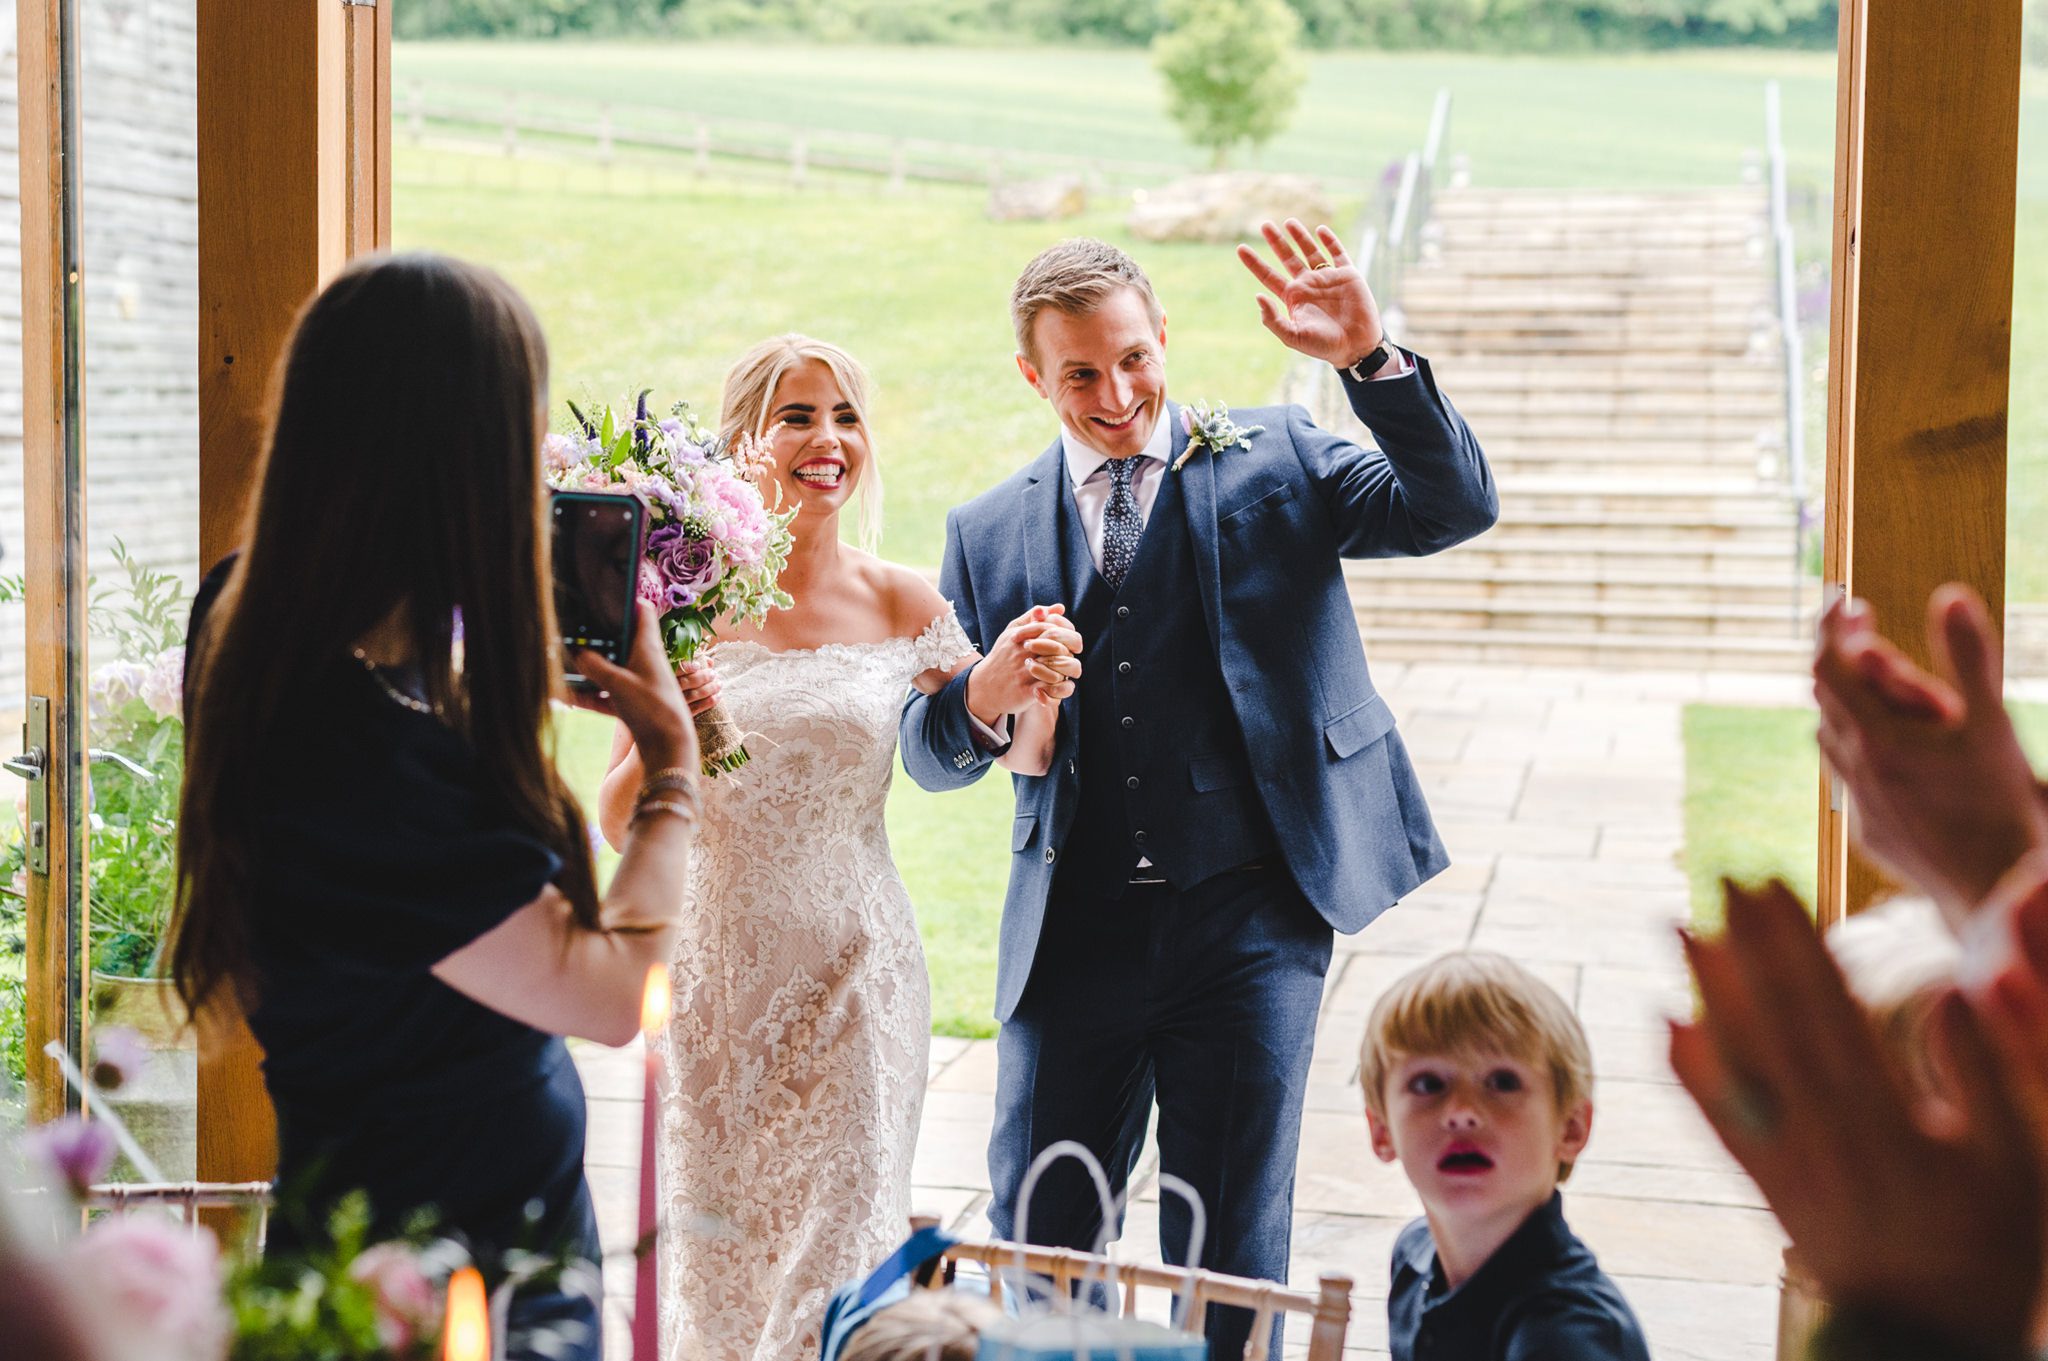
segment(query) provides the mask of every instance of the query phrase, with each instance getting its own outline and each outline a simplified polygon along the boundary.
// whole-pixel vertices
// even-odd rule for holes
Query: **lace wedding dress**
[[[950,607],[916,637],[777,653],[747,641],[721,643],[713,653],[726,708],[749,737],[750,764],[707,784],[665,1040],[670,1088],[662,1098],[659,1147],[661,1334],[665,1361],[788,1361],[817,1354],[823,1313],[832,1289],[881,1261],[907,1234],[911,1167],[928,1070],[930,988],[911,904],[892,860],[883,822],[902,701],[913,676],[965,660],[973,650]]]

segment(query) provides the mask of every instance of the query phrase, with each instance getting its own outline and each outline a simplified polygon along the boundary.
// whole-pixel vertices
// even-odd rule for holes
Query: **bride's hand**
[[[684,664],[677,672],[677,678],[690,714],[694,717],[702,714],[717,702],[720,692],[720,683],[714,667],[708,660],[698,659]]]
[[[626,666],[618,666],[590,651],[579,651],[572,660],[594,688],[572,692],[571,701],[575,706],[612,714],[625,725],[646,769],[695,768],[699,759],[696,733],[680,688],[661,644],[658,618],[651,605],[644,601],[637,603],[636,638]]]

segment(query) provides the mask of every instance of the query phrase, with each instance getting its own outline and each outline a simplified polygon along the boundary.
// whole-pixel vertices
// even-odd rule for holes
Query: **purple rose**
[[[106,1125],[76,1116],[67,1116],[29,1130],[19,1144],[30,1161],[39,1163],[81,1199],[94,1184],[104,1179],[113,1162],[116,1150],[115,1136]]]
[[[687,538],[679,534],[675,539],[666,543],[659,551],[655,560],[668,586],[670,609],[693,605],[723,577],[724,568],[714,544],[707,540]]]

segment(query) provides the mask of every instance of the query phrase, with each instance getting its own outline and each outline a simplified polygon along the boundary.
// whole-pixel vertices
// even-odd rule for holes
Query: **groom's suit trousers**
[[[1166,884],[1132,885],[1115,899],[1072,889],[1067,875],[1054,882],[1037,959],[1019,1006],[1000,1032],[996,1131],[990,1150],[993,1227],[1005,1239],[1023,1233],[1034,1243],[1092,1248],[1102,1227],[1097,1197],[1079,1163],[1064,1161],[1043,1175],[1028,1211],[1014,1200],[1024,1174],[1036,1153],[1057,1140],[1075,1139],[1100,1157],[1118,1194],[1137,1165],[1155,1098],[1161,1170],[1188,1181],[1201,1196],[1210,1218],[1200,1264],[1214,1270],[1268,1280],[1287,1280],[1296,1152],[1317,1014],[1334,934],[1281,867],[1275,865],[1229,871],[1181,892]],[[1236,1360],[1250,1331],[1250,1311],[1211,1305],[1205,1324],[1213,1357]],[[1161,1249],[1168,1262],[1186,1261],[1191,1217],[1177,1196],[1161,1196]],[[1280,1355],[1277,1325],[1271,1355]]]

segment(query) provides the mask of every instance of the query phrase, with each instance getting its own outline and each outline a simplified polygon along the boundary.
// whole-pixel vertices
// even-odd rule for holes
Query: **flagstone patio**
[[[1683,843],[1681,710],[1686,702],[1800,704],[1808,697],[1801,677],[1745,674],[1639,673],[1419,663],[1374,668],[1422,775],[1454,866],[1363,933],[1338,939],[1311,1067],[1295,1211],[1293,1282],[1308,1287],[1324,1271],[1348,1272],[1356,1282],[1349,1346],[1360,1360],[1386,1355],[1385,1294],[1392,1237],[1420,1208],[1398,1171],[1377,1163],[1366,1144],[1356,1057],[1366,1015],[1381,989],[1423,957],[1469,944],[1521,958],[1573,1000],[1591,1038],[1598,1079],[1594,1136],[1566,1191],[1567,1215],[1642,1315],[1655,1355],[1668,1361],[1763,1361],[1774,1349],[1781,1236],[1753,1186],[1726,1156],[1665,1066],[1663,1018],[1688,1008],[1690,993],[1672,930],[1688,913],[1687,881],[1677,859]],[[996,1070],[993,1041],[933,1040],[932,1075],[916,1164],[917,1202],[969,1236],[988,1236],[985,1156]],[[588,1167],[607,1244],[621,1247],[633,1237],[641,1064],[635,1051],[577,1050],[592,1105]],[[1123,1242],[1125,1255],[1157,1260],[1156,1154],[1148,1154]],[[616,1305],[609,1355],[623,1357],[631,1274],[614,1270],[606,1283]]]

